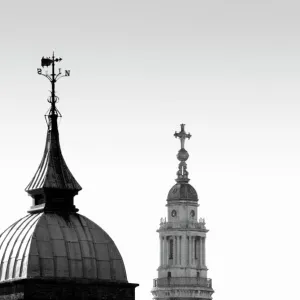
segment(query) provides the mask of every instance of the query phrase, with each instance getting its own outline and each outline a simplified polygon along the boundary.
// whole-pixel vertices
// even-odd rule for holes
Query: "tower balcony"
[[[207,232],[208,230],[206,229],[205,222],[203,219],[200,219],[199,222],[195,221],[176,222],[167,222],[166,219],[161,218],[160,226],[159,230],[174,229],[199,229],[202,231]]]
[[[153,287],[156,288],[177,287],[201,287],[205,288],[212,289],[212,280],[207,278],[195,277],[168,277],[164,278],[158,278],[153,280]]]

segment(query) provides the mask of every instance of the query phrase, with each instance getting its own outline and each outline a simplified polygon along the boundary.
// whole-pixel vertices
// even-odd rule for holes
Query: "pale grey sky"
[[[2,1],[0,5],[1,71],[0,97],[2,106],[0,133],[3,142],[0,151],[0,174],[2,189],[1,231],[25,214],[31,202],[24,189],[34,174],[42,157],[46,135],[46,126],[43,116],[48,108],[49,82],[36,74],[41,57],[51,55],[53,48],[62,59],[61,67],[71,69],[71,77],[62,79],[58,84],[59,108],[63,116],[60,126],[60,134],[63,153],[68,166],[83,189],[75,199],[80,212],[100,225],[114,240],[124,259],[129,281],[141,284],[136,290],[137,300],[151,299],[152,280],[157,274],[159,247],[157,230],[160,218],[166,216],[166,199],[168,191],[175,182],[179,144],[172,135],[181,123],[187,123],[186,128],[193,136],[186,146],[190,154],[188,165],[191,181],[200,198],[200,216],[206,218],[209,231],[207,239],[207,261],[215,292],[214,299],[227,300],[277,299],[299,299],[298,279],[300,244],[298,240],[300,160],[299,84],[300,80],[300,2],[287,0],[220,1],[164,1],[99,1]]]

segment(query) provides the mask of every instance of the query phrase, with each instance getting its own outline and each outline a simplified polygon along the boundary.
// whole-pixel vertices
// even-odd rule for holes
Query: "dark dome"
[[[167,201],[174,201],[178,200],[189,201],[198,201],[198,198],[196,190],[189,184],[187,183],[182,182],[174,185],[169,191]]]
[[[0,282],[20,279],[37,278],[47,279],[51,278],[80,279],[86,279],[127,282],[125,267],[121,256],[116,246],[113,241],[103,229],[87,218],[77,213],[71,213],[65,217],[55,213],[44,213],[29,214],[12,225],[0,235]]]

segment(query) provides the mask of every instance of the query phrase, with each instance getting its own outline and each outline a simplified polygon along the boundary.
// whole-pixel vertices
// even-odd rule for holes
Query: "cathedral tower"
[[[207,272],[205,246],[207,229],[206,228],[204,219],[198,219],[198,198],[196,190],[188,183],[189,181],[186,162],[189,156],[188,152],[184,148],[186,138],[190,139],[191,135],[186,133],[184,129],[185,125],[181,123],[181,130],[179,133],[175,132],[174,136],[179,138],[181,143],[181,148],[176,156],[180,162],[176,182],[169,192],[167,200],[167,208],[168,214],[167,219],[161,219],[160,228],[158,229],[160,241],[160,264],[158,270],[158,278],[154,280],[154,285],[152,291],[153,299],[157,300],[166,299],[172,300],[205,299],[212,299],[213,292],[211,279],[207,279]]]

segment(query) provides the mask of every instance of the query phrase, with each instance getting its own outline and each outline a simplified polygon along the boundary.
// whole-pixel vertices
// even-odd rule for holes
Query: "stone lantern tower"
[[[204,219],[198,219],[198,198],[196,190],[188,183],[189,181],[186,162],[189,156],[188,152],[184,148],[186,138],[190,139],[191,135],[186,133],[184,129],[185,125],[181,123],[181,130],[179,133],[175,132],[174,136],[179,138],[181,143],[181,148],[176,156],[180,162],[177,174],[176,184],[172,187],[168,194],[167,203],[167,219],[162,219],[158,230],[160,241],[160,264],[158,270],[158,278],[154,280],[154,285],[152,291],[153,299],[157,300],[164,299],[176,300],[201,299],[212,299],[213,292],[211,279],[207,279],[207,272],[205,247],[207,230]]]

